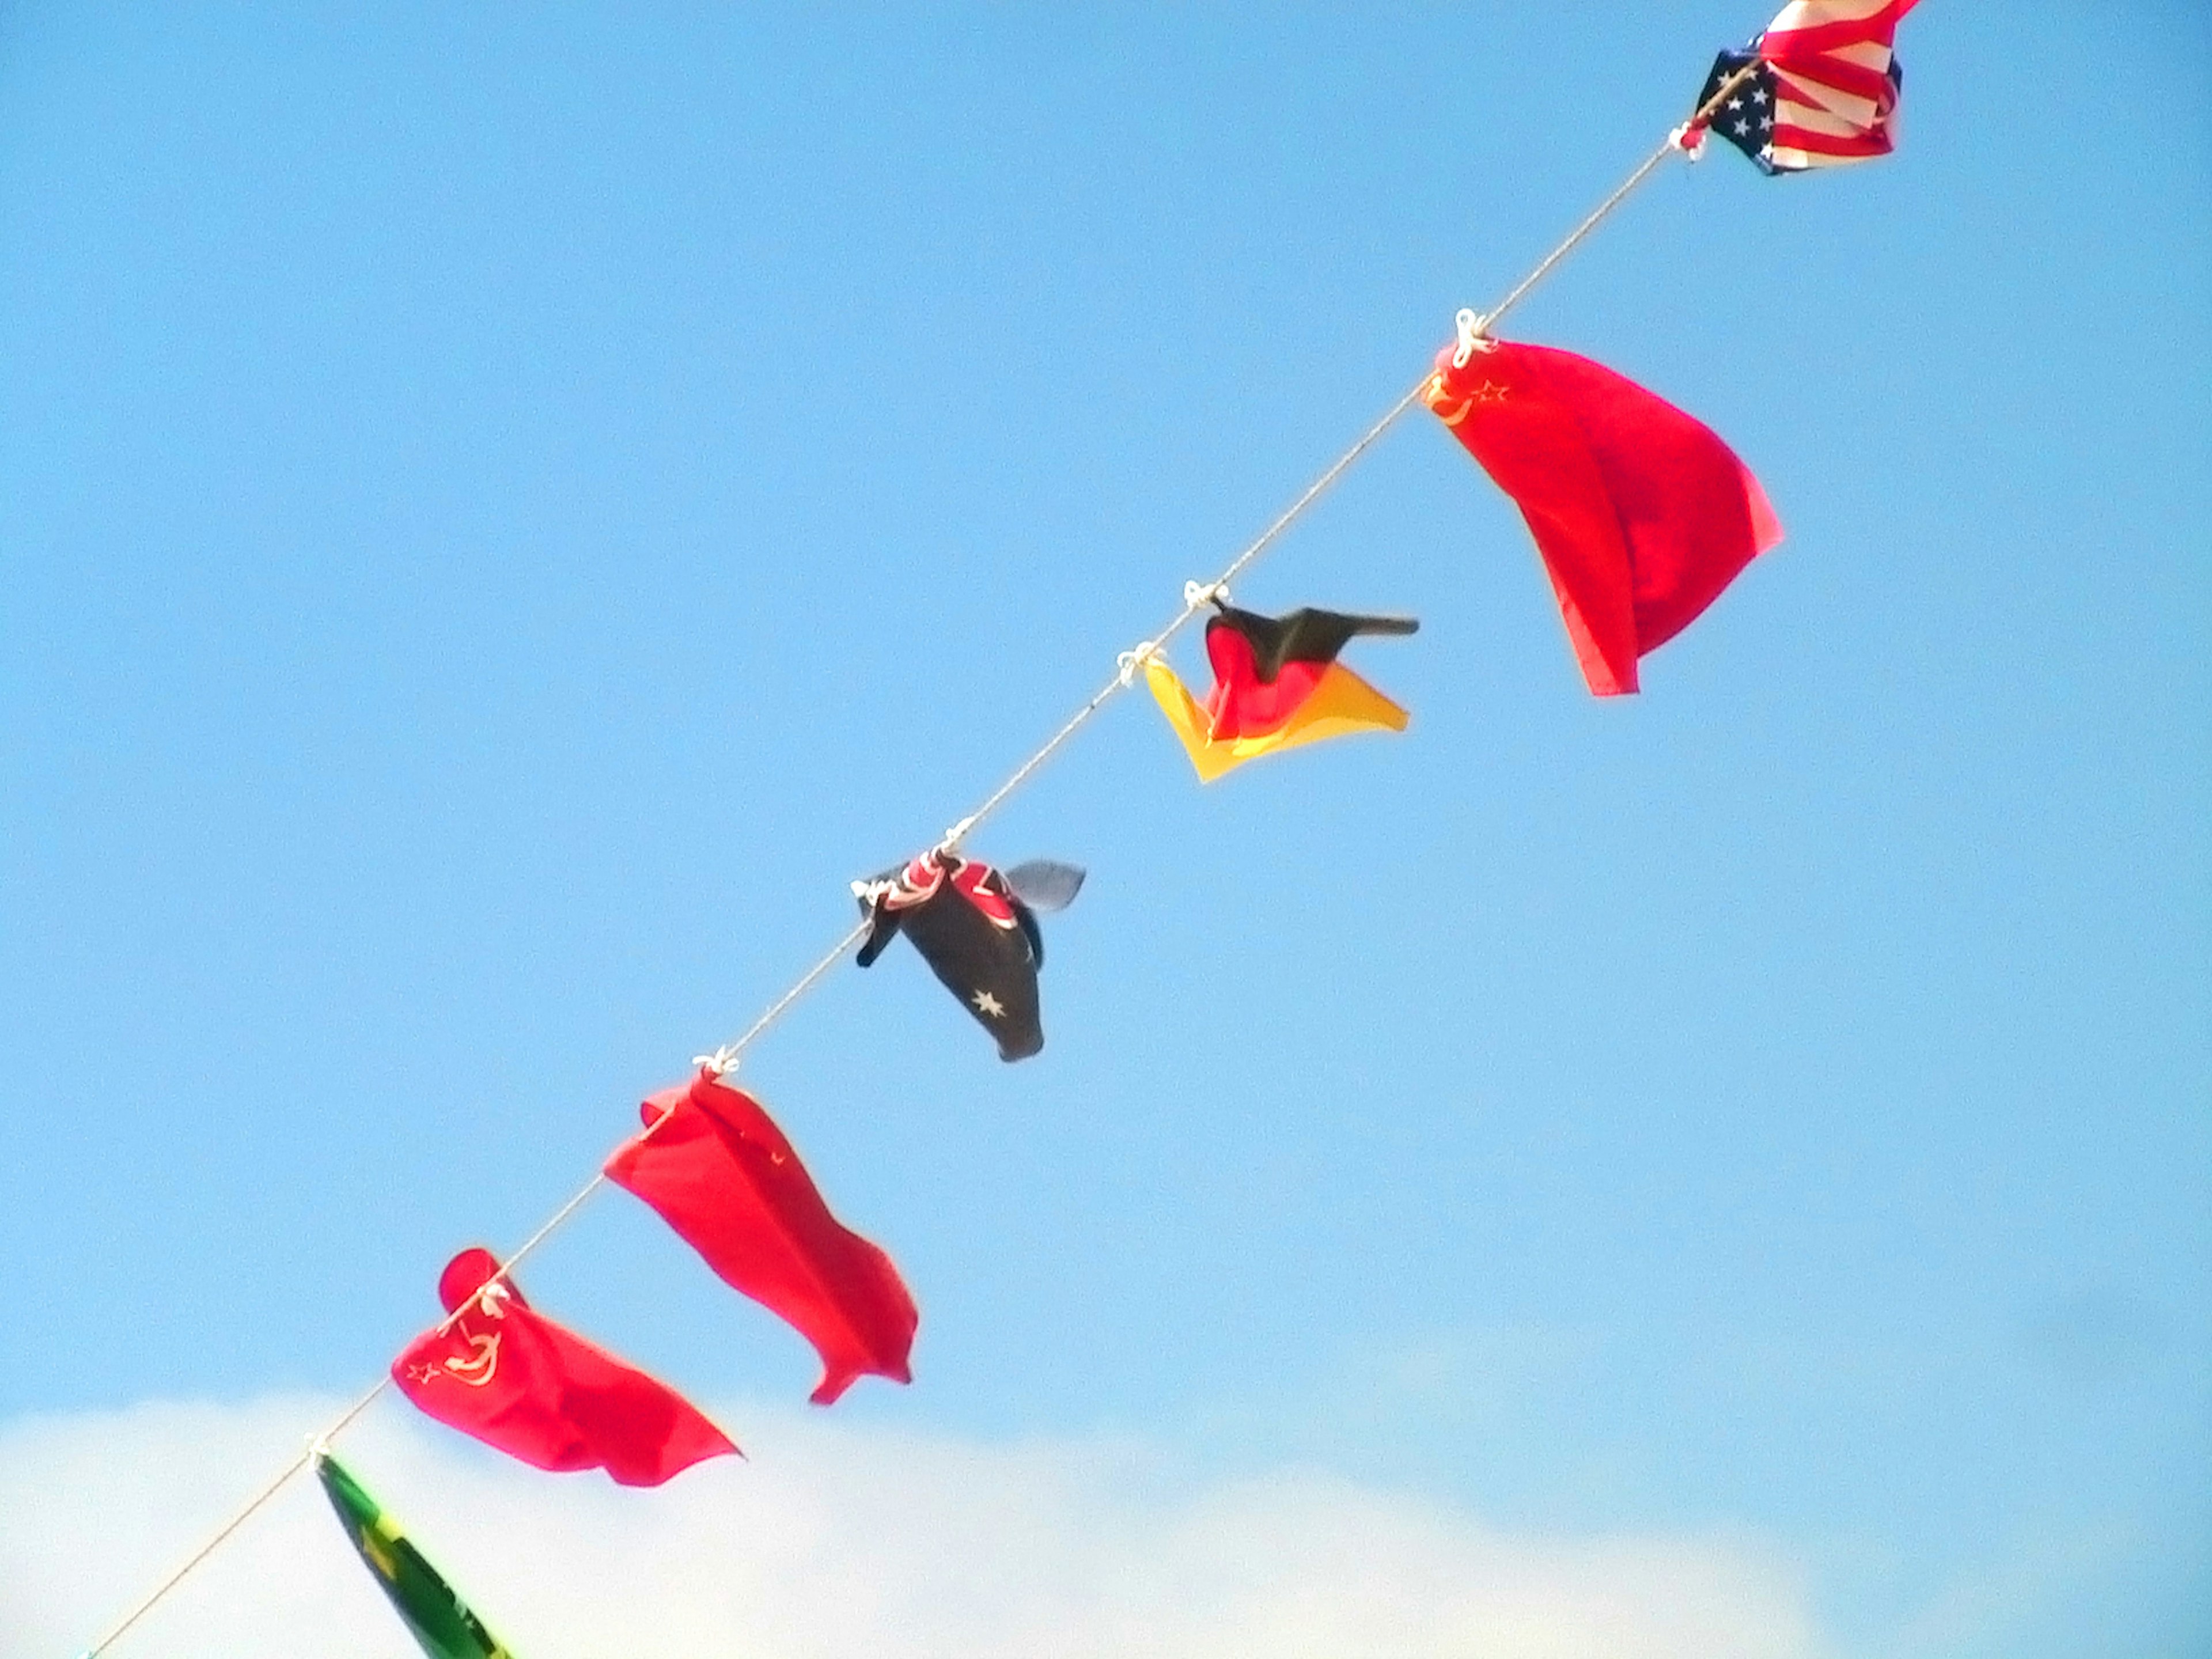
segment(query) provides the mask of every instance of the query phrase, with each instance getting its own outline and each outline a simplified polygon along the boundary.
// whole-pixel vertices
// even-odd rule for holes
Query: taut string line
[[[1420,399],[1430,379],[1425,374],[1401,396],[1208,585],[1188,584],[1182,609],[1156,635],[1119,659],[1116,673],[973,811],[947,830],[939,847],[951,850],[1034,776],[1119,692],[1129,688],[1144,661],[1159,652],[1237,578],[1263,555]],[[1691,139],[1734,91],[1756,72],[1757,58],[1723,82],[1687,123],[1678,128],[1491,310],[1473,319],[1474,333],[1482,336],[1543,282],[1644,184],[1673,152],[1691,153]],[[391,1386],[389,1376],[380,1380],[248,1502],[236,1515],[110,1629],[81,1659],[99,1659],[312,1462],[314,1450],[354,1423]],[[721,1075],[735,1069],[743,1054],[838,965],[868,931],[863,919],[735,1040],[698,1060]],[[506,1282],[514,1269],[579,1211],[608,1180],[602,1170],[498,1267],[477,1295]],[[466,1312],[475,1298],[436,1327],[442,1334]],[[665,1114],[641,1132],[647,1138],[674,1114]]]

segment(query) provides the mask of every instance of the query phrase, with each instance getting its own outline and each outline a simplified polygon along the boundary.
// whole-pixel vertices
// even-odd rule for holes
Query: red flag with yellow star
[[[533,1310],[511,1280],[496,1277],[498,1263],[488,1250],[471,1248],[453,1258],[440,1278],[439,1296],[453,1321],[410,1343],[391,1369],[395,1383],[425,1414],[526,1463],[555,1473],[602,1468],[619,1485],[658,1486],[702,1459],[737,1452],[734,1444],[675,1391]]]
[[[1601,364],[1559,349],[1481,339],[1440,353],[1425,401],[1521,510],[1537,544],[1589,690],[1602,696],[1637,691],[1639,659],[1679,633],[1705,610],[1751,559],[1780,542],[1783,531],[1758,480],[1717,435],[1680,410]]]

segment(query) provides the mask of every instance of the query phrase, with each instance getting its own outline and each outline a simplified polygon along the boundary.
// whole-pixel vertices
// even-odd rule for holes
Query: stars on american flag
[[[1728,136],[1740,143],[1756,132],[1763,142],[1771,136],[1773,125],[1771,113],[1760,107],[1769,101],[1766,92],[1758,91],[1747,97],[1741,94],[1729,99],[1720,119],[1725,124]]]
[[[1771,70],[1751,52],[1732,52],[1721,54],[1699,96],[1698,108],[1703,108],[1729,80],[1748,65],[1757,64],[1751,76],[1736,86],[1711,119],[1711,131],[1730,142],[1765,170],[1771,171],[1771,142],[1774,126],[1772,78]]]

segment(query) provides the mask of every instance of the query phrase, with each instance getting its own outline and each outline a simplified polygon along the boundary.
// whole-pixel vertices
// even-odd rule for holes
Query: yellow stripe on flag
[[[1212,738],[1206,711],[1194,700],[1170,666],[1155,658],[1146,662],[1147,684],[1165,717],[1182,742],[1202,781],[1208,783],[1246,761],[1280,750],[1365,731],[1404,731],[1410,721],[1407,712],[1342,665],[1331,665],[1308,698],[1281,727],[1263,736],[1222,740]]]

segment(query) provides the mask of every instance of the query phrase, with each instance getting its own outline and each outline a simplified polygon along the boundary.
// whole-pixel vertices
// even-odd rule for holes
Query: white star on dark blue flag
[[[1743,152],[1763,172],[1771,175],[1784,170],[1773,166],[1770,147],[1772,123],[1773,86],[1771,74],[1754,48],[1725,51],[1719,54],[1698,97],[1697,107],[1702,109],[1718,93],[1723,84],[1748,65],[1758,65],[1750,78],[1739,83],[1713,120],[1711,130]],[[1747,100],[1753,113],[1741,113]]]

